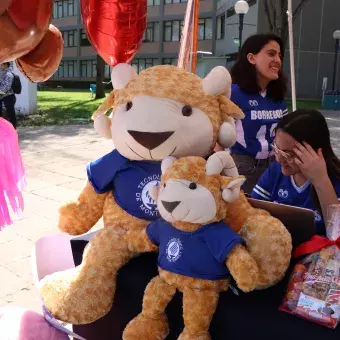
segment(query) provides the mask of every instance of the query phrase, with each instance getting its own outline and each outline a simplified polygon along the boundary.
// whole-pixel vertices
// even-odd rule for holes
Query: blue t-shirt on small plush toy
[[[227,257],[234,246],[243,242],[241,237],[223,222],[218,222],[212,223],[202,226],[197,230],[192,232],[187,232],[176,229],[172,224],[162,219],[160,219],[151,223],[147,228],[146,232],[152,242],[159,247],[158,266],[163,269],[171,272],[196,278],[211,280],[218,280],[227,278],[230,274],[225,262]]]
[[[142,219],[151,221],[157,219],[159,215],[156,202],[150,195],[149,190],[151,187],[159,184],[161,172],[161,166],[159,162],[151,161],[136,161],[127,159],[123,156],[115,149],[115,150],[100,158],[95,161],[88,164],[87,169],[88,178],[94,189],[99,194],[112,191],[114,197],[117,204],[124,210],[133,216]]]

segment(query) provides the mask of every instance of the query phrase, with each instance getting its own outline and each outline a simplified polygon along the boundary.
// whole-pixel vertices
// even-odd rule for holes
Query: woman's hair
[[[281,53],[283,52],[283,44],[281,38],[271,33],[268,34],[256,34],[249,37],[242,46],[237,60],[231,70],[232,81],[240,87],[244,91],[250,93],[259,93],[261,90],[257,82],[257,74],[256,67],[248,61],[248,53],[257,54],[263,49],[263,47],[272,41],[276,41],[280,45]],[[267,88],[267,95],[274,100],[277,101],[283,100],[286,94],[287,88],[287,78],[280,69],[278,79],[270,81]]]
[[[340,161],[335,154],[332,148],[330,138],[330,134],[326,120],[322,114],[318,111],[314,110],[299,109],[289,114],[288,114],[281,119],[276,127],[276,131],[281,130],[287,133],[300,143],[304,142],[308,143],[316,152],[320,148],[322,149],[322,153],[326,163],[328,173],[330,177],[340,179]],[[314,187],[312,185],[312,197],[321,213],[319,201]]]

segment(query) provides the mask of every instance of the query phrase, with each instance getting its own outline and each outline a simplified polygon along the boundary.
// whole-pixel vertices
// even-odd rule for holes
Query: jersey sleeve
[[[87,165],[87,173],[88,179],[94,188],[97,193],[101,194],[113,190],[113,181],[116,174],[118,170],[122,168],[122,166],[128,162],[128,159],[124,158],[116,149],[108,154]]]
[[[146,233],[150,240],[154,245],[159,246],[159,232],[160,228],[159,224],[159,220],[157,220],[152,222],[147,226],[146,231]]]
[[[234,231],[226,224],[221,222],[216,226],[210,228],[206,230],[205,235],[205,240],[211,252],[216,260],[221,263],[224,263],[227,257],[233,248],[238,244],[245,244],[245,243],[241,236]]]
[[[239,106],[241,105],[240,94],[240,89],[238,85],[236,84],[232,84],[231,87],[231,93],[230,100],[234,103]]]
[[[277,166],[276,162],[272,164],[271,164],[268,168],[263,174],[253,189],[251,193],[251,197],[255,199],[263,200],[272,201],[271,194],[274,184],[276,171],[281,171]]]

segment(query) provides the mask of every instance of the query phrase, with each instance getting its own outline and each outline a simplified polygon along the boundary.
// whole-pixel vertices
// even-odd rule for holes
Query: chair
[[[90,94],[92,99],[95,94],[96,92],[96,84],[90,84]]]

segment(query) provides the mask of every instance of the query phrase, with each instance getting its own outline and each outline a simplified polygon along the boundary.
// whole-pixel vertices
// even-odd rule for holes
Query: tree
[[[284,45],[284,51],[287,40],[288,36],[288,19],[287,15],[288,5],[288,0],[264,0],[264,7],[265,15],[267,22],[270,31],[281,37]],[[297,6],[293,12],[293,24],[295,20],[299,15],[303,7],[309,0],[296,0],[299,1]]]
[[[105,66],[105,62],[104,61],[100,56],[98,53],[97,58],[97,64],[96,68],[97,72],[96,81],[96,94],[95,99],[98,99],[105,98],[105,90],[103,81],[104,81]]]

